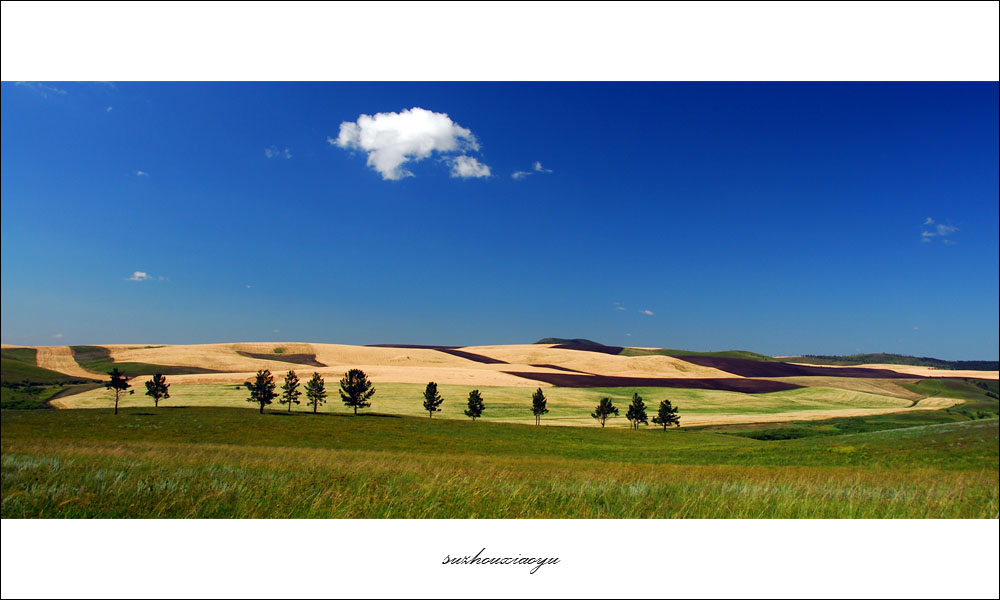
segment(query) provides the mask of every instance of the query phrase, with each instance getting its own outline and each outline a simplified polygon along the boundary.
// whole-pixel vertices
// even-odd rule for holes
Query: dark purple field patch
[[[717,390],[753,394],[783,391],[804,387],[784,382],[752,379],[723,378],[711,379],[691,379],[640,377],[608,376],[567,373],[504,372],[508,374],[527,379],[543,382],[562,387],[588,388],[601,387],[661,387]]]
[[[552,364],[532,364],[528,366],[531,366],[541,368],[545,368],[567,372],[580,374],[593,375],[590,373],[573,369]]]
[[[918,379],[922,377],[916,375],[899,373],[891,370],[862,368],[806,366],[780,362],[774,362],[728,357],[685,355],[673,355],[674,358],[702,366],[714,368],[743,377],[781,377],[804,376],[821,376],[832,377]]]

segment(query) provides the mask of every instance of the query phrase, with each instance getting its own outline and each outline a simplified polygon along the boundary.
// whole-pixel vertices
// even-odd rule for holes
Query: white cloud
[[[129,281],[146,281],[154,278],[147,273],[142,271],[135,271],[131,276],[126,279]]]
[[[414,175],[403,166],[410,161],[420,161],[436,152],[445,155],[479,150],[479,145],[471,130],[460,126],[444,113],[438,113],[417,107],[398,112],[378,113],[373,115],[361,114],[355,122],[341,122],[338,138],[327,137],[328,142],[341,148],[361,150],[367,153],[367,164],[381,174],[384,180],[397,180]],[[456,165],[460,159],[453,159],[453,174]],[[481,168],[489,168],[477,162]]]
[[[110,112],[114,109],[113,108],[112,106],[107,106],[105,110],[107,111],[105,112]]]
[[[921,232],[921,241],[925,243],[932,243],[934,238],[942,238],[942,242],[946,245],[954,245],[958,243],[946,238],[959,230],[957,227],[947,224],[937,223],[933,218],[927,217],[923,224],[925,228]]]
[[[615,303],[614,301],[615,309],[615,310],[622,311],[628,310],[621,304],[621,303],[616,301]]]
[[[43,97],[46,98],[51,94],[60,95],[66,95],[67,91],[66,90],[38,82],[29,82],[19,81],[14,84],[18,86],[22,86],[37,92]]]
[[[273,158],[281,158],[288,159],[293,158],[288,147],[281,149],[274,145],[272,145],[264,149],[265,156],[270,159]]]
[[[62,333],[57,333],[52,336],[52,337],[56,339],[60,339],[64,337]]]
[[[554,172],[553,171],[544,167],[539,161],[535,161],[531,171],[515,171],[511,176],[516,180],[521,180],[535,173],[542,173],[546,174]]]
[[[653,316],[655,313],[652,311],[648,309],[644,309],[640,311],[641,314],[649,316]]]
[[[491,173],[489,167],[479,162],[476,158],[465,155],[462,155],[455,158],[452,163],[451,177],[468,178],[477,178],[488,177]]]
[[[137,176],[146,176],[150,175],[146,172],[141,170],[137,170],[135,174]]]

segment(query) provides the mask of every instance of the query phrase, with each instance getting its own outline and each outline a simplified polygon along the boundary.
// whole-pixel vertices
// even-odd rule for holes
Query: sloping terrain
[[[706,367],[716,368],[729,373],[746,377],[771,377],[820,376],[912,379],[914,375],[909,375],[886,369],[869,369],[854,367],[824,367],[719,356],[689,355],[676,357],[689,362]]]

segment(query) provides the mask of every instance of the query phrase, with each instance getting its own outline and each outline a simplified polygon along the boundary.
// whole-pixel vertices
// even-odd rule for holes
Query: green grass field
[[[0,407],[7,409],[40,409],[49,408],[48,400],[68,388],[95,381],[64,374],[38,367],[36,363],[37,350],[33,348],[5,348],[0,351]]]
[[[809,410],[821,410],[881,408],[903,408],[911,406],[913,400],[865,392],[825,387],[811,387],[766,394],[744,394],[724,391],[669,388],[574,388],[544,387],[550,412],[542,418],[545,422],[568,425],[595,426],[595,421],[590,415],[601,396],[610,396],[620,411],[620,417],[608,419],[607,427],[628,428],[625,412],[634,391],[644,397],[651,418],[660,400],[668,399],[681,410],[682,415],[769,414]],[[233,384],[175,384],[170,387],[171,398],[162,403],[167,406],[203,406],[248,407],[246,388]],[[534,418],[530,410],[533,388],[480,386],[486,407],[483,420],[522,423],[533,423]],[[424,385],[419,384],[379,383],[371,411],[410,416],[427,416],[422,407]],[[463,413],[471,386],[455,385],[440,385],[439,390],[445,401],[435,419],[467,419]],[[112,406],[108,390],[97,389],[65,399],[73,408],[104,408]],[[340,402],[336,382],[328,382],[328,402],[319,411],[342,414],[352,412]],[[152,405],[142,385],[136,385],[134,395],[124,397],[122,406],[140,407]],[[277,412],[288,408],[276,402],[266,409]],[[293,411],[311,410],[304,404],[293,406]],[[300,378],[308,378],[308,370],[300,370]],[[275,379],[279,386],[282,380],[280,373]]]
[[[720,431],[684,430],[659,431],[536,426],[368,414],[363,416],[259,413],[244,408],[127,408],[117,417],[101,410],[4,411],[2,421],[2,517],[158,517],[509,518],[513,517],[724,518],[996,518],[998,507],[998,423],[996,419],[935,424],[862,433],[817,436],[779,441],[762,441]]]

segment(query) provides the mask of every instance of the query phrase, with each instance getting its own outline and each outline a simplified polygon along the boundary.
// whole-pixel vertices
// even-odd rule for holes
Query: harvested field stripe
[[[778,381],[738,378],[715,378],[693,379],[671,378],[608,376],[564,373],[520,372],[505,372],[504,373],[527,379],[545,382],[555,386],[575,388],[602,387],[660,387],[717,390],[756,394],[798,389],[804,386]]]
[[[96,373],[85,369],[77,363],[69,346],[39,346],[37,350],[36,358],[38,366],[49,370],[89,379],[99,378],[103,379],[104,373]]]
[[[272,360],[294,364],[304,365],[318,367],[326,367],[327,365],[317,361],[315,354],[272,354],[254,353],[241,351],[237,351],[237,354],[250,358],[265,360]]]
[[[484,364],[509,364],[505,361],[461,350],[461,347],[445,346],[413,345],[401,344],[397,345],[393,344],[376,344],[367,347],[412,349],[425,349],[434,350],[465,359]]]
[[[912,379],[919,376],[901,373],[885,369],[866,369],[846,367],[823,367],[799,365],[789,363],[761,361],[731,357],[676,355],[674,358],[702,366],[715,368],[727,372],[745,377],[782,377],[805,376],[848,377],[881,378],[886,379]]]

